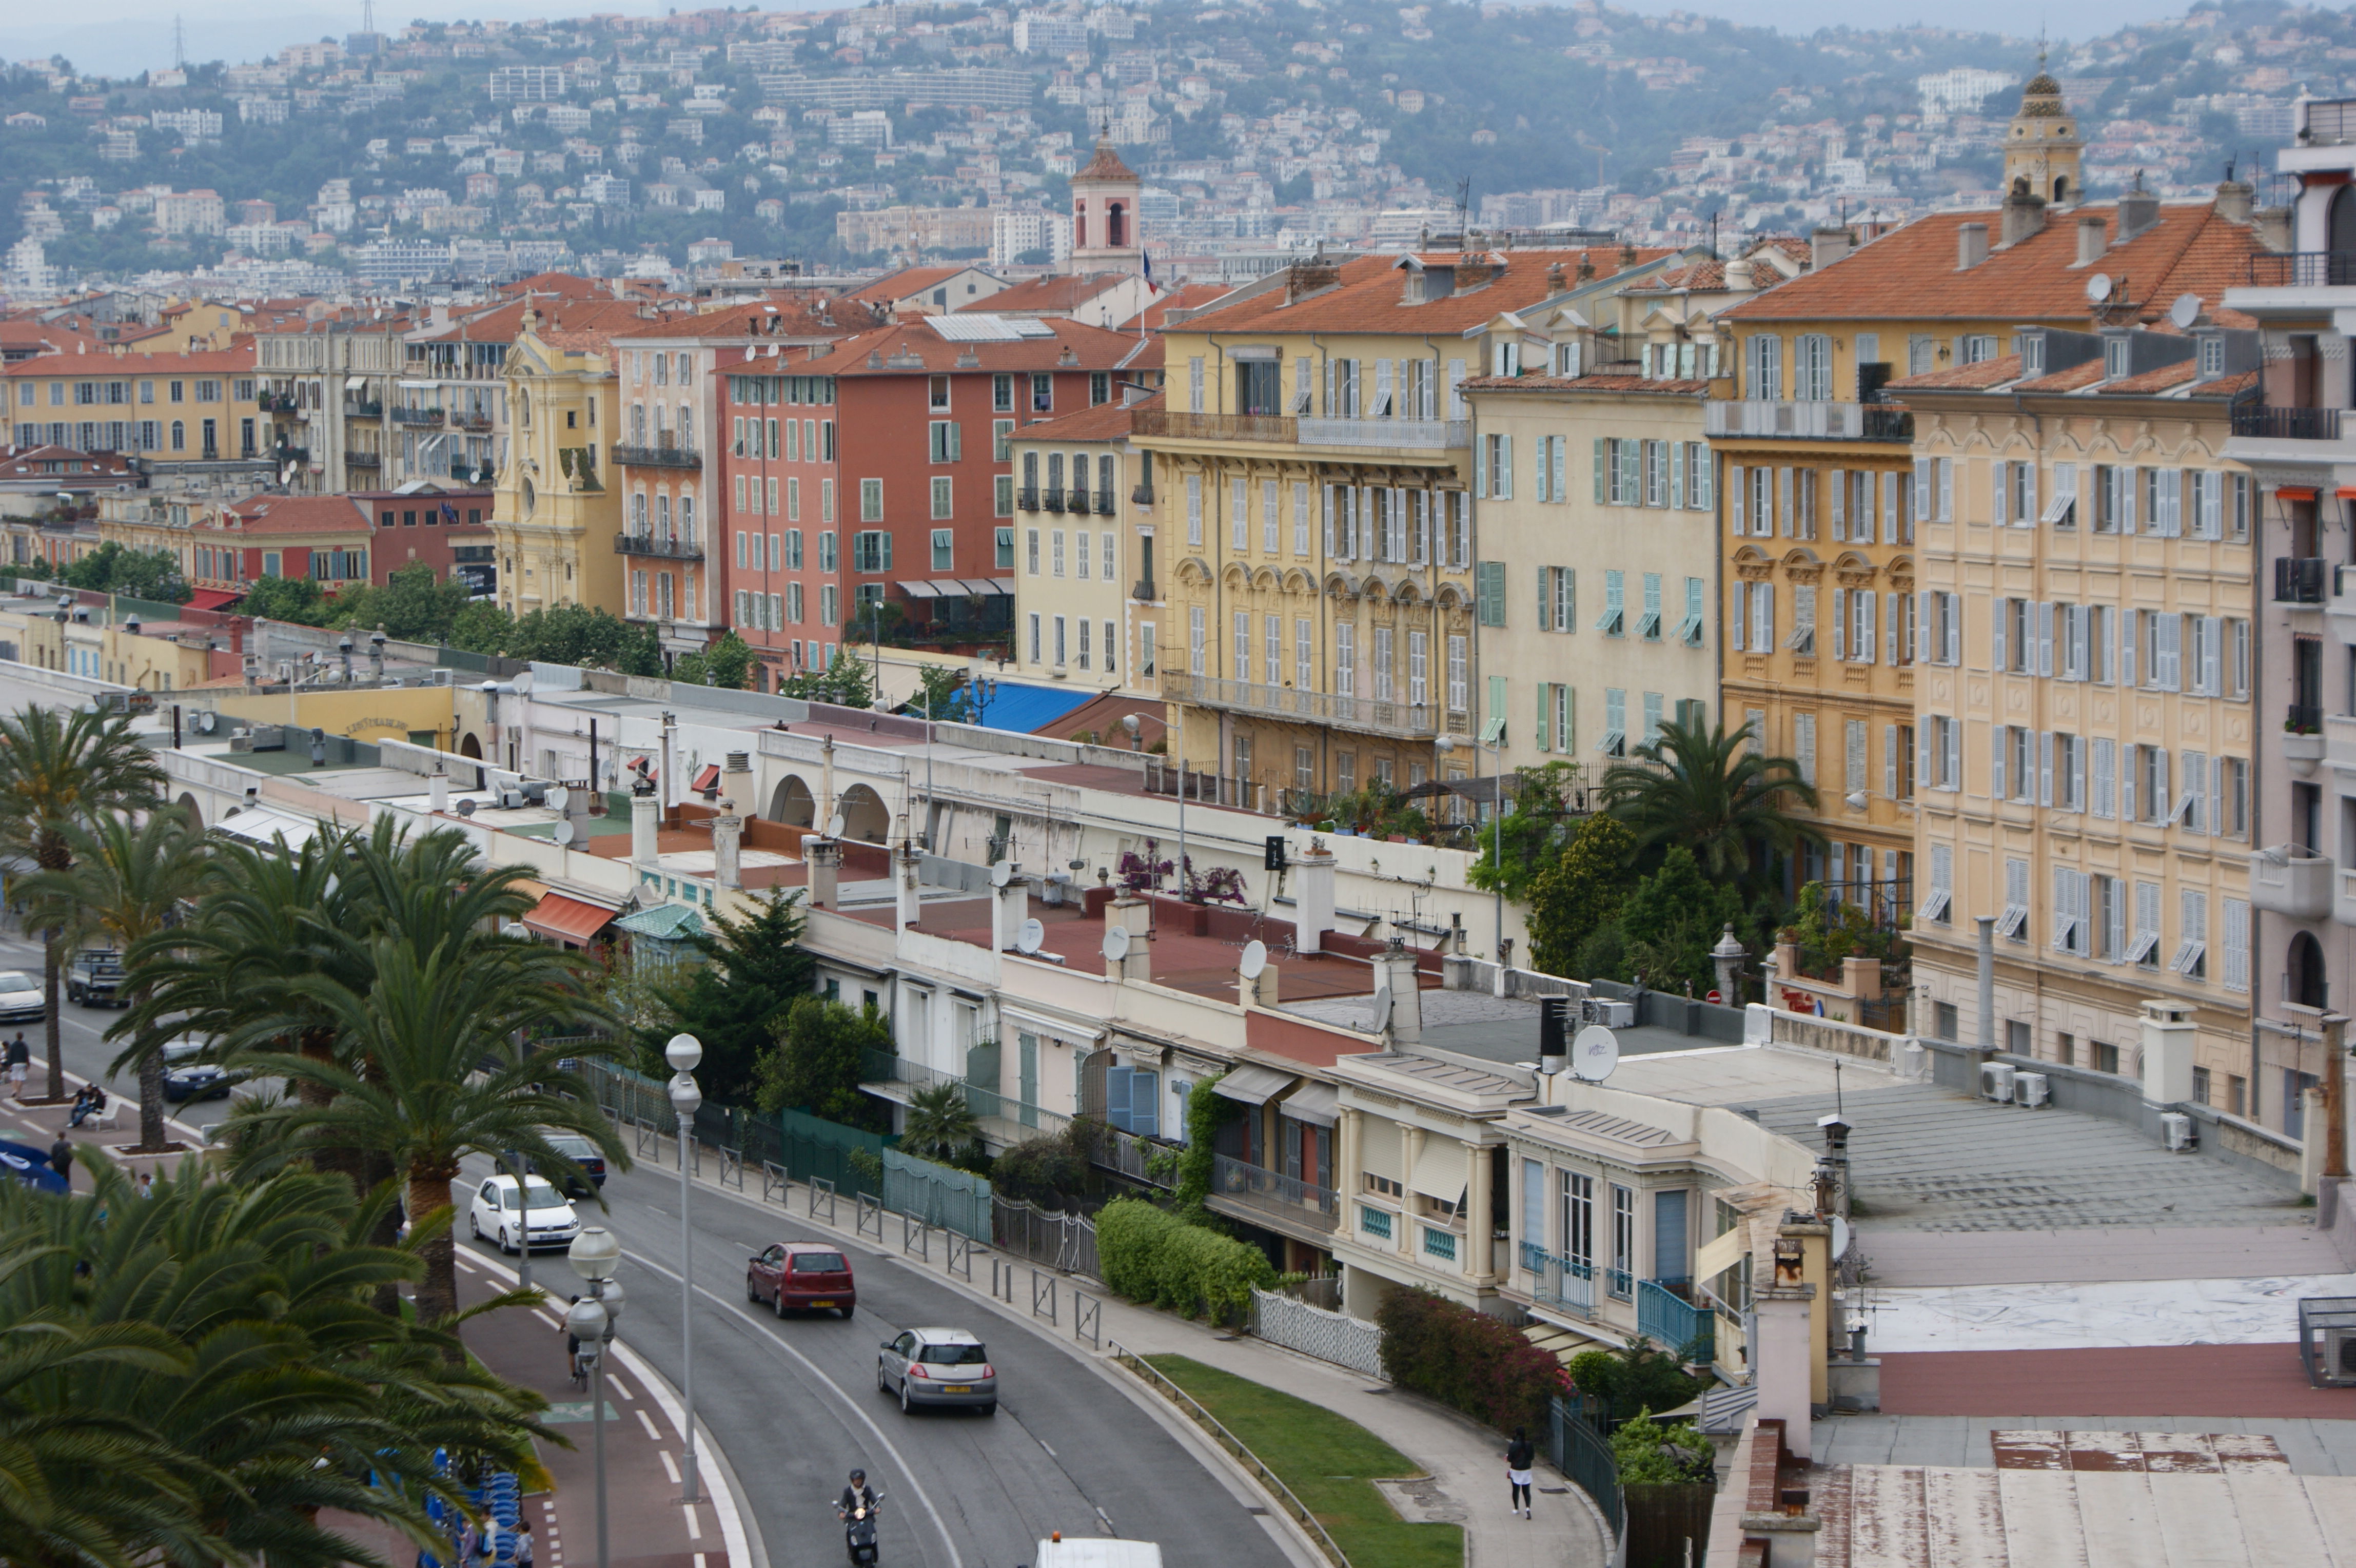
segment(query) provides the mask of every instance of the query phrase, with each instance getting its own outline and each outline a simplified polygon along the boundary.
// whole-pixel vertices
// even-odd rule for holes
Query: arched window
[[[1108,204],[1107,218],[1107,242],[1109,247],[1119,248],[1128,244],[1125,204],[1116,201]]]
[[[2062,204],[2068,199],[2070,189],[2068,177],[2064,176],[2058,176],[2053,179],[2051,198],[2053,203],[2057,205]]]
[[[2328,218],[2328,248],[2335,253],[2356,252],[2356,189],[2343,184],[2331,199]]]
[[[1075,203],[1073,214],[1073,245],[1075,249],[1085,249],[1088,243],[1087,237],[1087,207],[1084,199],[1076,199]]]
[[[2286,1000],[2302,1006],[2322,1011],[2328,1004],[2328,991],[2323,953],[2319,944],[2311,934],[2301,930],[2291,937],[2286,956]]]
[[[170,450],[177,452],[184,451],[186,447],[186,427],[184,422],[175,420],[170,424]]]

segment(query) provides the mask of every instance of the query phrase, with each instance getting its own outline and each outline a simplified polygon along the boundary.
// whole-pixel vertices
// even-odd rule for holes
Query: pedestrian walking
[[[512,1563],[515,1568],[534,1568],[532,1525],[530,1517],[521,1517],[514,1532]]]
[[[61,1133],[48,1151],[49,1163],[58,1175],[70,1182],[70,1172],[74,1158],[74,1149],[70,1144]]]
[[[1531,1468],[1534,1459],[1534,1447],[1524,1429],[1517,1429],[1505,1456],[1507,1468],[1513,1507],[1512,1510],[1526,1520],[1532,1517],[1530,1505],[1532,1482]]]
[[[5,1061],[12,1097],[21,1102],[28,1077],[31,1056],[29,1047],[20,1029],[5,1047]]]
[[[151,1198],[154,1195],[151,1173],[143,1169],[137,1175],[134,1190],[137,1196],[142,1198]]]

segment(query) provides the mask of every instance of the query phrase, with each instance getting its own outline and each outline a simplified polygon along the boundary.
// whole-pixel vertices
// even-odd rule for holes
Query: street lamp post
[[[678,1120],[678,1145],[681,1205],[680,1224],[680,1260],[684,1426],[682,1477],[682,1501],[691,1505],[699,1500],[692,1351],[691,1225],[689,1209],[691,1189],[688,1152],[693,1120],[701,1101],[700,1088],[691,1072],[700,1063],[703,1047],[694,1036],[683,1033],[672,1036],[666,1046],[666,1059],[676,1069],[668,1089]]]
[[[610,1568],[604,1412],[605,1363],[623,1300],[623,1291],[614,1278],[620,1254],[618,1240],[604,1227],[587,1227],[578,1232],[568,1252],[568,1262],[588,1286],[591,1295],[572,1305],[567,1319],[568,1330],[584,1347],[591,1360],[595,1491],[596,1568]]]

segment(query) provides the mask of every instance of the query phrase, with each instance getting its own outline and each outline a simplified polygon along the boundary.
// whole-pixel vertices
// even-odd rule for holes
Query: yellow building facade
[[[506,360],[503,377],[510,413],[513,460],[498,471],[491,524],[499,559],[498,596],[501,607],[515,615],[572,604],[603,607],[618,616],[625,612],[623,564],[611,546],[623,526],[623,503],[604,448],[615,437],[617,388],[610,346],[602,336],[583,333],[541,334],[536,318],[528,318]]]

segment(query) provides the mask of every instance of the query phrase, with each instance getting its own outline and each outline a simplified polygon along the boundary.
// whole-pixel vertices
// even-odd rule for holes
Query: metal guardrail
[[[701,469],[701,463],[700,453],[692,448],[668,445],[644,446],[616,443],[611,447],[612,460],[618,466],[656,467],[688,469]]]
[[[972,1278],[972,1240],[954,1230],[944,1230],[947,1245],[944,1264],[946,1273],[957,1275],[970,1283]]]
[[[1656,1281],[1641,1281],[1637,1288],[1638,1332],[1669,1351],[1679,1354],[1698,1343],[1701,1348],[1694,1359],[1707,1366],[1714,1359],[1715,1314],[1685,1301]]]
[[[931,1228],[928,1224],[911,1216],[903,1213],[903,1238],[900,1250],[903,1256],[914,1256],[924,1262],[929,1262],[929,1239]]]
[[[809,1183],[808,1192],[808,1217],[831,1226],[837,1224],[836,1214],[837,1192],[834,1184],[828,1179],[813,1177]]]
[[[1301,417],[1296,420],[1299,444],[1305,446],[1335,446],[1438,451],[1467,447],[1471,443],[1472,421],[1468,420],[1363,419]]]
[[[661,1133],[654,1122],[643,1118],[631,1118],[634,1133],[634,1155],[644,1156],[653,1151],[659,1154]]]
[[[1338,1223],[1338,1194],[1335,1190],[1224,1155],[1215,1155],[1215,1176],[1211,1194],[1262,1214],[1317,1230],[1333,1230]]]
[[[854,1219],[855,1233],[863,1238],[871,1234],[871,1220],[873,1239],[880,1245],[884,1243],[884,1208],[880,1197],[862,1193],[857,1195]]]
[[[1076,1341],[1084,1341],[1098,1351],[1102,1348],[1100,1331],[1101,1299],[1083,1293],[1076,1287],[1072,1292],[1075,1316],[1075,1337]]]
[[[2336,441],[2341,436],[2342,411],[2334,408],[2289,406],[2239,405],[2231,409],[2231,435],[2236,437],[2308,441]]]
[[[744,1155],[742,1150],[734,1150],[719,1145],[715,1152],[719,1155],[720,1164],[717,1178],[719,1185],[734,1187],[740,1193],[744,1190]]]
[[[1044,1298],[1045,1305],[1044,1315],[1053,1325],[1058,1322],[1058,1281],[1056,1276],[1043,1273],[1033,1269],[1032,1284],[1032,1313],[1034,1317],[1042,1316],[1041,1304]]]
[[[760,1162],[762,1176],[762,1197],[764,1202],[775,1199],[783,1204],[790,1205],[790,1180],[785,1169],[773,1162],[765,1160]]]
[[[1546,1430],[1548,1455],[1558,1470],[1590,1497],[1602,1514],[1615,1543],[1625,1531],[1625,1506],[1616,1462],[1603,1435],[1561,1397],[1551,1399]]]
[[[1349,1568],[1349,1561],[1320,1520],[1256,1455],[1185,1391],[1140,1357],[1115,1342],[1110,1345],[1111,1357],[1183,1412],[1224,1450],[1237,1461],[1303,1530],[1333,1568]]]
[[[2329,564],[2324,558],[2286,557],[2274,558],[2275,582],[2273,597],[2276,602],[2319,605],[2327,601],[2329,577]]]
[[[1289,687],[1280,687],[1165,671],[1162,677],[1162,696],[1168,701],[1235,710],[1260,715],[1323,724],[1354,731],[1394,736],[1428,737],[1436,734],[1440,711],[1437,704],[1383,701]]]
[[[2356,284],[2356,252],[2324,251],[2255,254],[2248,258],[2248,285],[2258,287],[2329,287]]]

